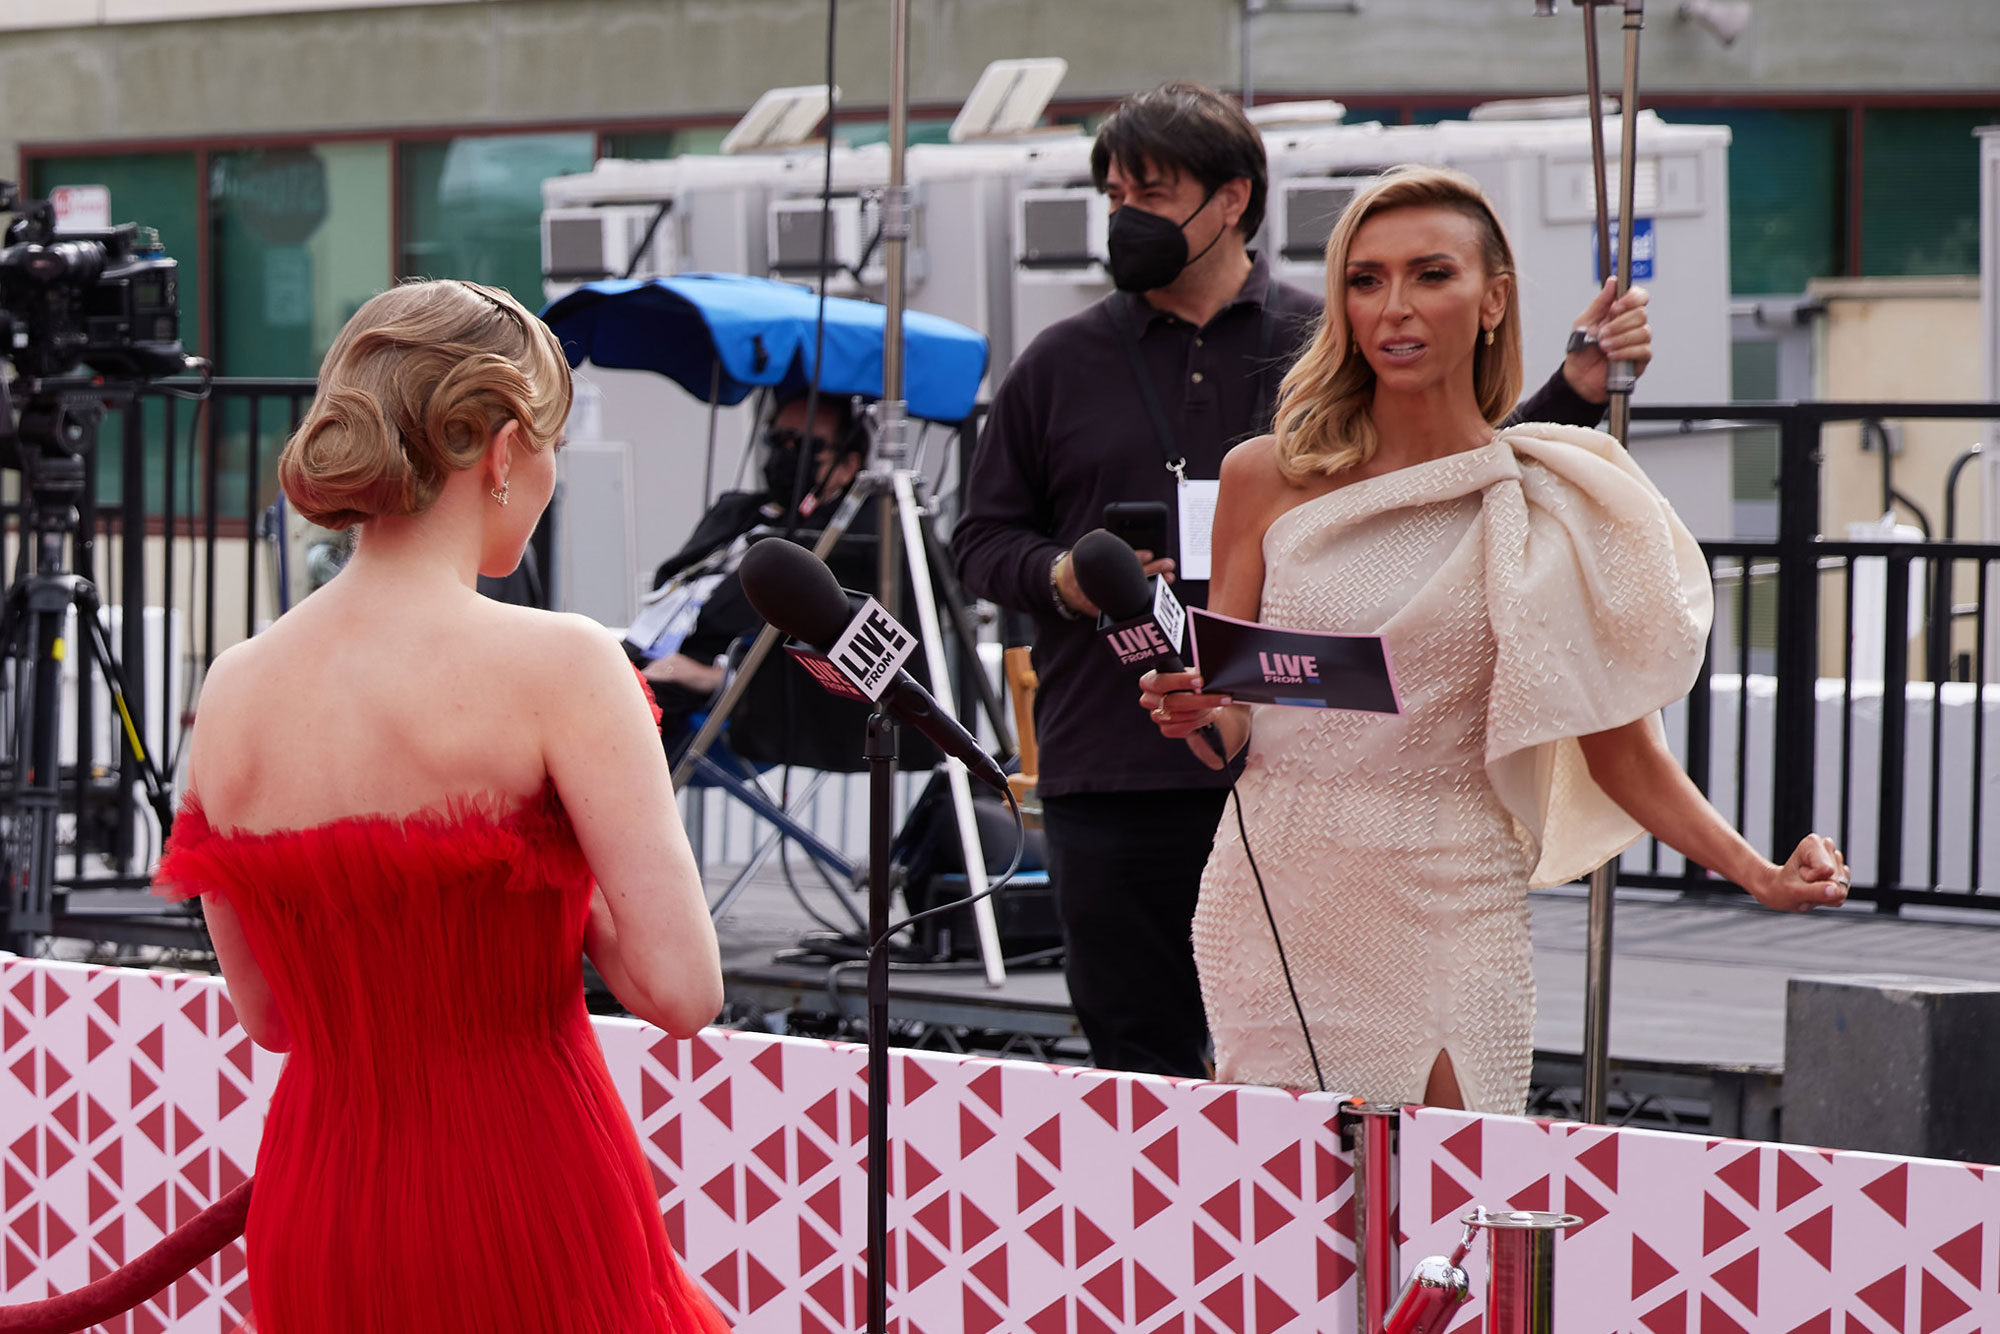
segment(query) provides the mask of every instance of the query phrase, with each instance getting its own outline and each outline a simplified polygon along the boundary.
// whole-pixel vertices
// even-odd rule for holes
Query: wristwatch
[[[1060,579],[1060,571],[1069,554],[1066,550],[1057,556],[1050,566],[1049,577],[1051,598],[1055,609],[1062,618],[1069,620],[1082,619],[1083,613],[1069,604],[1064,596]]]

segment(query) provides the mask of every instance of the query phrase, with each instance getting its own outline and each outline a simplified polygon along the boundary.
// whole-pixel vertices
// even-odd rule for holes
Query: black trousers
[[[1044,798],[1043,821],[1051,873],[1066,944],[1065,970],[1072,1002],[1098,1067],[1199,1078],[1208,1074],[1208,1033],[1191,944],[1191,926],[1201,879],[1227,795],[1226,789],[1074,794]]]

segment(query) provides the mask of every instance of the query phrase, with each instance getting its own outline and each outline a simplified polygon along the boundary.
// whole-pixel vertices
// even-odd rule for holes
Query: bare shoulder
[[[1258,533],[1281,513],[1330,489],[1331,482],[1319,473],[1300,478],[1288,475],[1280,465],[1275,437],[1266,434],[1235,445],[1226,455],[1221,470],[1223,489],[1220,507],[1229,510],[1233,529]]]
[[[1242,442],[1231,448],[1225,456],[1221,469],[1222,480],[1251,497],[1277,496],[1292,485],[1279,466],[1275,436],[1263,435]]]
[[[615,633],[584,614],[556,612],[496,603],[489,612],[492,631],[509,641],[520,659],[559,671],[600,673],[614,667],[622,669],[629,663]]]
[[[587,616],[500,604],[490,610],[487,629],[493,637],[490,657],[518,664],[517,684],[533,712],[561,714],[572,708],[591,710],[603,707],[605,700],[635,693],[632,664],[615,633]]]
[[[243,769],[242,757],[259,753],[255,746],[246,747],[245,740],[256,736],[267,676],[279,666],[270,660],[270,646],[261,636],[237,643],[220,652],[202,674],[188,741],[188,773],[191,785],[211,798],[229,794],[210,790],[220,785],[226,788],[234,771]],[[232,758],[221,773],[213,773],[215,756]]]
[[[198,723],[207,722],[211,730],[233,713],[252,691],[269,664],[271,644],[264,635],[233,644],[218,654],[202,673],[196,718]]]

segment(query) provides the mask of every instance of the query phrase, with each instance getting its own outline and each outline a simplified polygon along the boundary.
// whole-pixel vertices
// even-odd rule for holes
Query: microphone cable
[[[1240,839],[1274,943],[1291,1003],[1298,1020],[1312,1067],[1318,1091],[1326,1092],[1327,1088],[1313,1038],[1294,982],[1287,955],[1264,882],[1251,849],[1237,781],[1231,780],[1229,796],[1234,811]]]
[[[1025,816],[1011,787],[1005,794],[1015,823],[1015,848],[1007,866],[981,893],[934,906],[890,923],[881,935],[868,943],[861,959],[841,959],[829,965],[826,976],[827,994],[837,1014],[841,995],[840,978],[842,971],[869,965],[878,951],[887,948],[894,937],[919,922],[949,912],[967,909],[979,901],[991,899],[1007,887],[1020,869],[1026,847]],[[889,972],[909,974],[948,974],[974,971],[979,966],[965,961],[902,962],[889,960]],[[1011,967],[1045,962],[1061,956],[1064,948],[1059,946],[1001,959],[1004,966]]]
[[[969,908],[980,901],[990,899],[1007,886],[1019,869],[1025,853],[1025,818],[1013,789],[1009,786],[1005,793],[1015,824],[1015,848],[1011,859],[1004,871],[980,893],[929,908],[910,915],[887,926],[882,936],[870,942],[870,954],[884,946],[891,937],[920,921],[962,908]]]

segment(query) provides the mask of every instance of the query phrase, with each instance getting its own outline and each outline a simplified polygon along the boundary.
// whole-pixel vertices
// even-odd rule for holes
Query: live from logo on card
[[[1378,635],[1313,632],[1269,626],[1219,615],[1197,608],[1189,611],[1195,668],[1207,693],[1227,695],[1240,702],[1396,714],[1402,710],[1386,642]]]

